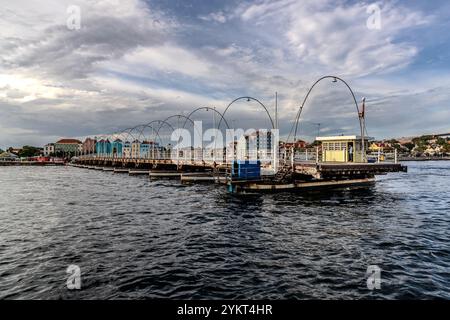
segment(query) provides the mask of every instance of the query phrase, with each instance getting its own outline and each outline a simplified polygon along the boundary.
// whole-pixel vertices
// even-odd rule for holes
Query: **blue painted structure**
[[[239,160],[235,160],[232,162],[232,166],[231,175],[232,179],[247,180],[256,180],[260,179],[261,175],[261,161]]]
[[[96,142],[96,153],[99,155],[104,155],[104,156],[112,154],[111,153],[111,144],[109,140],[108,139],[106,140],[102,139]]]
[[[149,156],[150,144],[148,141],[143,141],[140,145],[140,156],[141,158],[145,158]]]
[[[111,147],[111,151],[114,157],[122,157],[123,151],[123,144],[122,140],[118,139],[116,139],[116,140],[112,142]]]

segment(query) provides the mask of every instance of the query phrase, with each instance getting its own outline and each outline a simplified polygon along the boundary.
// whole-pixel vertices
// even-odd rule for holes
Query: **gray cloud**
[[[301,3],[294,1],[243,3],[236,9],[222,9],[201,16],[201,28],[193,22],[180,24],[178,20],[137,0],[122,1],[114,5],[106,1],[99,3],[77,0],[82,10],[82,29],[69,31],[65,25],[67,1],[60,1],[54,8],[46,0],[39,5],[19,1],[16,7],[0,8],[2,40],[0,44],[0,147],[33,143],[40,145],[64,136],[80,137],[111,132],[156,119],[162,119],[176,113],[187,113],[199,106],[214,106],[222,111],[230,101],[239,96],[248,95],[258,98],[273,112],[275,90],[279,93],[280,122],[282,133],[287,134],[300,104],[309,87],[321,75],[332,73],[345,77],[356,91],[358,99],[368,97],[368,132],[378,137],[397,136],[446,129],[449,117],[448,111],[450,78],[445,77],[437,81],[429,75],[408,88],[390,75],[409,66],[420,54],[420,46],[412,41],[404,41],[401,36],[410,29],[432,23],[434,19],[418,11],[388,2],[385,8],[385,29],[378,33],[371,33],[364,28],[366,16],[364,4],[340,2],[331,7],[328,0]],[[350,96],[345,88],[323,84],[313,93],[303,115],[306,121],[301,127],[301,133],[307,137],[315,136],[316,128],[311,122],[320,122],[324,133],[356,133],[358,129],[356,113]],[[264,127],[268,125],[266,114],[251,103],[242,102],[231,108],[228,117],[238,126]],[[201,113],[195,116],[211,125],[211,114]]]

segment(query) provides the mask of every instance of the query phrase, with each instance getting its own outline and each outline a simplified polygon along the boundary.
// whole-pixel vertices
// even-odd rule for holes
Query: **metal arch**
[[[142,127],[141,131],[139,133],[138,140],[140,139],[143,134],[144,130],[149,127],[152,128],[153,131],[155,131],[155,129],[152,125],[152,123],[159,122],[162,120],[154,120],[146,124],[141,125],[138,127]],[[159,134],[160,133],[156,133],[156,134],[160,141],[160,142],[162,146],[162,142],[163,143],[161,138]],[[145,140],[145,135],[144,138]]]
[[[231,106],[233,104],[239,100],[245,99],[250,100],[256,101],[260,105],[264,108],[269,118],[273,129],[275,129],[274,121],[273,120],[266,106],[261,102],[257,99],[252,97],[246,96],[241,97],[237,98],[230,103],[228,105],[222,114],[224,118],[226,113]],[[221,120],[220,120],[217,128],[219,129],[222,121],[222,117]]]
[[[132,137],[133,141],[136,140],[136,136],[132,133],[133,131],[134,130],[144,125],[141,124],[136,126],[127,128],[122,130],[123,131],[113,133],[113,135],[118,133],[120,135],[125,135],[123,136],[124,140],[124,143],[128,141],[129,142],[130,142],[129,139],[130,135]]]
[[[113,136],[115,135],[116,136],[120,139],[124,139],[123,140],[122,142],[124,143],[129,140],[128,139],[130,135],[134,138],[134,134],[133,136],[131,133],[133,129],[134,129],[140,126],[135,126],[137,127],[132,127],[124,129],[125,130],[118,131],[114,133],[113,132]]]
[[[188,114],[187,118],[191,119],[191,116],[196,112],[200,110],[204,109],[208,111],[208,110],[212,110],[218,114],[219,114],[221,118],[225,123],[228,129],[230,129],[230,127],[228,123],[223,114],[214,108],[210,107],[199,107]],[[186,118],[184,125],[183,124],[183,128],[184,128],[186,124],[187,120]]]
[[[107,135],[103,134],[101,135],[95,136],[99,138],[99,140],[107,138]]]
[[[113,142],[117,139],[122,135],[123,131],[116,131],[112,133],[108,136],[110,136],[112,140],[111,142]]]
[[[116,135],[123,138],[123,134],[124,135],[129,133],[126,131],[133,129],[131,128],[127,128],[119,131],[117,131],[111,134],[114,135],[112,136]]]
[[[180,118],[181,117],[185,119],[185,122],[189,120],[192,124],[195,129],[195,125],[193,121],[189,118],[181,114],[175,114],[177,115],[172,115],[168,117],[164,120],[162,121],[167,123],[168,120],[172,118],[176,117]],[[157,134],[159,135],[159,130],[161,129],[162,125],[158,128]],[[174,131],[176,130],[169,124],[173,130]],[[184,129],[184,126],[183,127]]]
[[[345,84],[346,86],[349,90],[353,98],[359,119],[359,109],[357,101],[355,95],[353,91],[346,81],[345,81],[341,78],[337,76],[333,76],[329,75],[330,76],[325,76],[318,79],[308,91],[296,116],[295,122],[294,125],[295,129],[294,134],[294,142],[295,142],[298,129],[298,125],[302,111],[307,100],[314,87],[320,82],[325,79],[331,79],[338,80]],[[361,121],[359,121],[361,131],[363,130]],[[290,136],[292,132],[292,128],[291,131],[289,135]],[[289,141],[289,136],[288,139]]]
[[[181,114],[174,114],[176,115],[172,115],[168,117],[163,121],[167,121],[166,122],[170,119],[176,117],[181,118],[181,117],[185,119],[185,122],[189,120],[194,126],[194,122],[188,117]]]
[[[127,132],[133,129],[134,128],[130,127],[120,131],[119,133],[118,131],[118,136],[119,136],[125,140],[122,142],[126,142],[126,138],[127,139],[129,135],[129,132]],[[127,135],[127,137],[123,137],[126,135]]]
[[[141,135],[144,129],[145,131],[145,128],[153,123],[158,123],[160,124],[156,132],[156,134],[160,139],[162,145],[162,140],[159,134],[159,132],[163,125],[165,124],[169,127],[174,131],[175,129],[172,125],[165,120],[154,120],[144,125],[142,132],[141,130]]]
[[[130,135],[132,137],[133,141],[130,141],[132,142],[138,138],[134,137],[136,136],[132,134],[133,130],[134,130],[142,126],[142,124],[138,125],[137,126],[126,129],[124,131],[128,130],[127,135],[124,142],[128,141],[129,142],[130,142],[129,139]]]
[[[142,141],[148,140],[145,134],[144,133],[145,129],[150,128],[152,129],[152,132],[155,132],[155,128],[153,126],[146,124],[147,125],[143,125],[138,137],[138,140],[142,139]],[[154,137],[156,142],[156,138],[159,138],[160,142],[162,143],[161,137],[158,134],[157,137]],[[153,137],[152,138],[153,140]]]
[[[141,131],[139,136],[141,136],[146,127],[152,127],[150,128],[154,129],[151,125],[154,123],[161,123],[160,126],[161,127],[164,123],[168,125],[168,126],[172,128],[172,130],[175,130],[173,126],[169,123],[164,120],[153,120],[147,123],[148,124],[140,125],[143,127]],[[157,136],[161,139],[159,135]]]

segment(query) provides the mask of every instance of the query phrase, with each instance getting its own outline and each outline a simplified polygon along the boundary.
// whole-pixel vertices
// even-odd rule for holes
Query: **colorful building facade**
[[[60,139],[60,140],[56,142],[54,147],[55,151],[56,154],[60,154],[67,155],[71,154],[72,155],[76,154],[80,152],[80,147],[83,143],[79,140],[75,139]]]
[[[96,154],[100,156],[109,156],[111,153],[111,144],[109,140],[107,139],[102,139],[96,142]]]
[[[93,139],[89,137],[85,139],[86,140],[82,143],[81,152],[84,154],[91,154],[95,153],[97,139]]]

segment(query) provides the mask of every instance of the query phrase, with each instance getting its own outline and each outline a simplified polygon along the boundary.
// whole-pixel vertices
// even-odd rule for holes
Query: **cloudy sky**
[[[81,137],[111,132],[179,113],[186,115],[196,107],[213,106],[222,111],[235,98],[248,95],[259,99],[274,114],[274,94],[278,91],[279,121],[282,134],[288,134],[298,108],[309,88],[320,76],[335,75],[346,80],[354,90],[358,100],[367,97],[367,132],[378,138],[450,132],[450,1],[340,1],[324,0],[302,1],[283,0],[277,1],[153,0],[67,0],[0,0],[0,148],[27,144],[42,145],[62,137]],[[358,123],[351,95],[343,84],[324,81],[315,87],[303,110],[300,133],[307,138],[318,132],[315,123],[321,123],[321,134],[358,133]],[[266,113],[254,102],[240,101],[231,107],[226,118],[237,127],[268,127]],[[212,112],[199,111],[195,118],[212,122]],[[375,3],[381,9],[378,21],[371,9]],[[76,24],[76,8],[80,10],[80,29]]]

